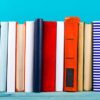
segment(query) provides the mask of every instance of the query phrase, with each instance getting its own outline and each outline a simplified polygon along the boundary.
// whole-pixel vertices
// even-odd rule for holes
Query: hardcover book
[[[0,90],[1,92],[5,92],[7,90],[6,85],[7,87],[7,61],[8,47],[8,22],[2,22],[0,23],[1,25],[0,29],[1,33],[1,34],[0,38],[1,36],[0,43]]]
[[[64,22],[62,21],[57,21],[57,37],[56,42],[57,40],[56,45],[56,91],[63,91],[63,76],[64,62]]]
[[[84,71],[84,35],[85,29],[84,22],[80,22],[79,25],[79,35],[78,48],[78,91],[83,91],[83,89],[84,77],[83,79],[84,73],[83,75]]]
[[[23,24],[17,24],[17,28],[16,43],[16,66],[14,67],[16,67],[15,71],[16,69],[15,74],[15,83],[16,81],[15,86],[16,92],[24,92],[25,90],[25,39],[26,35],[25,31],[26,27],[25,26],[27,25]]]
[[[33,76],[33,88],[34,92],[41,92],[41,87],[42,89],[41,85],[42,77],[42,44],[43,38],[42,40],[43,34],[43,20],[41,19],[37,19],[36,21],[35,19],[34,26],[34,67],[33,71],[34,69]]]
[[[42,92],[54,92],[56,89],[55,84],[56,86],[56,42],[57,26],[57,22],[44,21],[43,24],[43,57],[42,62],[43,60],[42,69]]]
[[[15,92],[15,56],[16,42],[16,22],[9,22],[9,26],[8,37],[8,60],[7,73],[7,92]]]
[[[77,17],[67,17],[69,18],[65,18],[64,27],[64,91],[71,91],[75,92],[73,91],[78,91],[78,84],[77,86],[78,82],[78,73],[77,75],[78,71],[78,56],[77,58],[78,52],[78,39],[79,29],[79,25],[80,19]]]
[[[84,53],[84,90],[86,91],[90,91],[92,88],[92,24],[85,24],[85,39],[84,43],[85,47],[83,48],[85,48]]]
[[[93,43],[92,48],[93,46],[93,53],[92,51],[93,55],[92,53],[93,57],[91,58],[93,58],[92,62],[93,66],[92,64],[93,68],[92,67],[93,71],[93,83],[92,81],[93,85],[93,91],[97,91],[100,92],[100,21],[93,21],[93,25],[92,23],[93,27],[92,25],[93,35]]]
[[[34,58],[33,60],[34,56],[34,22],[32,21],[27,21],[26,24],[26,54],[24,55],[26,55],[25,59],[26,57],[25,62],[25,92],[32,92],[33,90],[33,71],[34,73],[33,69],[34,66],[33,63]]]

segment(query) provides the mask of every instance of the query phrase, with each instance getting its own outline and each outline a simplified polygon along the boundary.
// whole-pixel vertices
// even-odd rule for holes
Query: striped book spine
[[[100,21],[94,21],[93,24],[93,91],[100,91]]]

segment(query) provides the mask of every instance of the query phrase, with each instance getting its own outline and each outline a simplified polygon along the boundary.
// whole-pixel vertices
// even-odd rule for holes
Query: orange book
[[[78,90],[78,74],[77,76],[78,70],[77,72],[78,68],[78,56],[77,58],[78,52],[78,41],[79,25],[80,19],[77,17],[67,17],[69,18],[65,18],[64,27],[64,91],[72,91],[74,92]]]
[[[25,24],[17,24],[17,28],[16,41],[16,61],[15,76],[15,88],[16,92],[24,92],[25,90],[25,36],[26,38],[25,31]]]

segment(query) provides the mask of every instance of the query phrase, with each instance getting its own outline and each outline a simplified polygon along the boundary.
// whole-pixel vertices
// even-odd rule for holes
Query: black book
[[[42,74],[41,71],[42,73],[42,42],[43,28],[43,20],[41,19],[36,19],[34,23],[34,67],[33,71],[34,69],[33,76],[33,91],[36,92],[41,92],[41,80],[42,76],[41,78]]]

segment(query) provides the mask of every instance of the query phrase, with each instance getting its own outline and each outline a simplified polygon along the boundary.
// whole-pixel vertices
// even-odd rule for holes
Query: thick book
[[[25,56],[26,54],[25,59],[25,92],[32,92],[33,90],[33,66],[34,68],[33,64],[34,52],[34,22],[32,21],[27,21],[26,24],[26,52]]]
[[[67,17],[69,18],[65,18],[64,27],[65,28],[64,31],[64,91],[71,91],[75,92],[73,91],[78,91],[78,84],[77,86],[78,82],[78,73],[77,75],[78,71],[78,39],[79,29],[79,25],[80,19],[77,17]]]
[[[56,86],[56,40],[57,26],[57,22],[45,21],[43,23],[43,57],[42,62],[43,60],[42,69],[42,92],[54,92],[56,89],[55,84]]]
[[[43,20],[41,19],[36,19],[34,23],[34,61],[33,59],[34,63],[34,67],[33,71],[34,69],[33,76],[33,88],[34,92],[41,92],[41,85],[42,71],[42,44],[43,38],[42,40],[43,34]]]
[[[1,38],[0,41],[0,92],[4,92],[8,89],[6,88],[7,84],[7,61],[8,47],[8,22],[1,22],[0,25],[1,23],[0,31],[1,29],[0,38]]]
[[[93,86],[93,91],[97,91],[100,92],[100,21],[93,21],[92,26],[93,34],[93,38],[92,36],[93,40],[92,46],[93,50],[92,54],[93,52],[92,56],[93,54],[92,59],[92,63],[93,69],[92,67],[93,71],[93,75],[92,73],[93,80],[92,78],[93,82],[92,81],[93,85],[92,88]]]
[[[15,86],[15,91],[18,92],[24,92],[25,90],[25,39],[26,35],[25,31],[26,27],[25,26],[27,25],[23,24],[18,24],[17,22],[17,26],[16,41],[16,57],[15,72],[15,83],[16,81]]]
[[[63,76],[64,62],[64,22],[62,21],[57,21],[57,31],[56,42],[57,40],[56,45],[56,91],[63,91]]]
[[[7,72],[7,92],[15,92],[15,51],[16,37],[16,22],[9,22],[9,26],[8,37],[8,59]]]
[[[85,24],[85,35],[84,48],[85,48],[84,53],[84,90],[87,91],[91,90],[92,88],[92,24]]]
[[[78,48],[78,91],[83,91],[83,87],[84,79],[83,77],[84,73],[83,75],[84,69],[84,38],[85,26],[84,22],[80,22],[79,25],[79,35]]]

